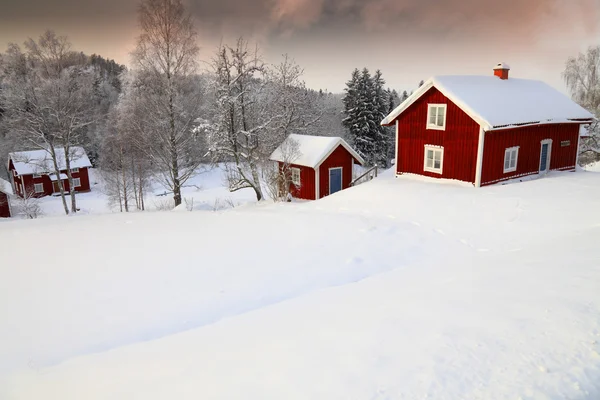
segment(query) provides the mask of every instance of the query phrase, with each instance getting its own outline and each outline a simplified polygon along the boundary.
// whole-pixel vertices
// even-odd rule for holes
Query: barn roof
[[[311,136],[307,135],[291,134],[272,154],[270,160],[281,162],[288,162],[292,164],[315,168],[319,166],[340,144],[361,164],[365,164],[363,158],[340,137]],[[286,154],[285,145],[291,141],[298,143],[298,154],[294,158]]]
[[[0,192],[10,195],[13,195],[12,186],[9,182],[1,178],[0,179]]]
[[[9,154],[9,156],[13,163],[16,170],[19,175],[25,175],[54,172],[54,168],[51,156],[47,150],[33,150],[31,151],[14,152]],[[71,147],[69,152],[70,154],[70,161],[71,168],[83,168],[92,166],[90,161],[85,151],[82,147]],[[56,152],[58,164],[60,170],[66,170],[65,150],[61,148],[56,148]]]
[[[516,128],[524,125],[537,124],[577,122],[589,122],[593,120],[594,116],[562,93],[543,82],[535,80],[519,79],[512,78],[504,80],[494,76],[438,76],[430,79],[382,121],[381,125],[391,125],[399,115],[430,89],[434,87],[452,101],[486,130],[505,129]]]

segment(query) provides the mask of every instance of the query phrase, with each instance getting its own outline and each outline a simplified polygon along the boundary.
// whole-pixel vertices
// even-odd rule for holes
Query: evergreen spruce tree
[[[345,117],[342,122],[342,124],[348,131],[348,137],[354,145],[358,136],[358,111],[359,89],[360,71],[356,68],[352,73],[351,79],[346,84],[345,95],[343,99]]]
[[[407,98],[408,100],[409,95],[406,90],[405,91],[404,90],[400,99],[400,102],[402,102],[406,100]]]

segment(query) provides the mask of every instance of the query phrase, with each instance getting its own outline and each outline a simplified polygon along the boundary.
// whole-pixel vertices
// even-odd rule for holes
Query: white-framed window
[[[301,182],[300,175],[300,169],[298,168],[291,168],[291,172],[292,182],[293,184],[299,186]]]
[[[34,185],[34,189],[36,194],[43,193],[44,193],[44,187],[42,183],[35,183]]]
[[[445,104],[428,104],[427,129],[445,130],[446,123],[447,105]]]
[[[18,176],[18,174],[16,170],[17,169],[13,170],[13,176],[16,177]]]
[[[72,168],[71,171],[73,173],[79,173],[79,168]]]
[[[73,184],[74,188],[77,188],[81,186],[81,182],[80,178],[73,178]]]
[[[39,174],[35,174],[34,172],[33,177],[34,178],[40,178],[43,177]]]
[[[503,172],[506,173],[513,172],[517,170],[517,166],[518,158],[519,146],[505,149],[504,163],[504,167]]]
[[[430,172],[441,174],[443,169],[444,148],[440,146],[425,145],[424,170]]]

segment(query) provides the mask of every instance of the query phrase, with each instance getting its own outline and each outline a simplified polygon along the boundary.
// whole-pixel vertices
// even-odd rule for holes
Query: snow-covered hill
[[[600,172],[552,173],[548,178],[517,184],[476,189],[459,184],[430,182],[408,177],[397,179],[388,175],[317,202],[249,205],[224,212],[145,213],[1,222],[0,228],[0,399],[262,399],[600,399],[600,213],[596,212],[600,194]]]

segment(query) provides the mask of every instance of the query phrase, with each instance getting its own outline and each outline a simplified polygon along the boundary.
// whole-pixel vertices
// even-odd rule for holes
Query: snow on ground
[[[223,169],[218,166],[213,168],[206,167],[199,170],[197,174],[185,183],[182,193],[184,201],[183,210],[195,210],[218,211],[257,201],[253,191],[246,189],[231,194],[224,183]],[[90,176],[91,192],[76,194],[77,202],[82,214],[102,214],[119,212],[118,205],[110,205],[108,198],[105,193],[103,180],[99,171],[91,169]],[[162,210],[172,208],[172,194],[155,181],[145,199],[146,209],[150,211]],[[64,216],[64,211],[60,197],[50,196],[40,199],[43,216]],[[66,201],[70,204],[69,195]],[[136,208],[134,203],[132,210]]]
[[[600,390],[600,215],[595,211],[600,193],[600,173],[552,173],[542,180],[478,189],[405,177],[396,179],[387,173],[372,181],[317,202],[254,205],[220,212],[112,214],[1,223],[2,262],[0,266],[0,318],[5,329],[0,330],[0,398],[5,399],[367,399],[599,399]]]

